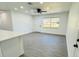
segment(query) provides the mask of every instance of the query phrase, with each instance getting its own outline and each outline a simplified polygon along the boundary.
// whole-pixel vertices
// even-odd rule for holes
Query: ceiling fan
[[[32,10],[36,10],[36,13],[40,13],[40,14],[44,12],[48,12],[44,10],[43,10],[40,8],[35,8]],[[33,4],[34,3],[28,2],[28,5],[32,6]]]
[[[48,12],[41,9],[42,8],[37,8],[36,11],[37,9],[37,13]]]

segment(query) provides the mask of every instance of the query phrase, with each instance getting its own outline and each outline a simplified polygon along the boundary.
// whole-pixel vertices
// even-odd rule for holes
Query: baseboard
[[[24,54],[22,54],[18,57],[24,57]]]
[[[49,33],[43,32],[33,31],[25,34],[27,35],[33,33],[42,33],[46,34],[55,35],[66,36],[65,34],[59,34]]]
[[[31,32],[26,33],[26,35],[33,33],[33,31]]]
[[[65,34],[56,34],[52,33],[40,32],[36,31],[33,33],[41,33],[48,34],[55,35],[66,36]]]

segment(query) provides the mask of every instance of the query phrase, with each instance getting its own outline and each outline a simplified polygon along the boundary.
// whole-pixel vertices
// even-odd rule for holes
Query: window
[[[48,19],[44,19],[43,22],[42,27],[45,28],[59,28],[59,18],[46,18]]]

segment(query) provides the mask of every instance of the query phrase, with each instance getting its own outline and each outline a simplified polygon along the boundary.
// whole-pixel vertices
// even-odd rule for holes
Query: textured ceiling
[[[45,2],[42,4],[41,4],[38,2],[32,2],[32,4],[30,5],[26,2],[0,2],[0,10],[10,10],[14,11],[14,8],[18,8],[17,12],[21,12],[25,13],[25,11],[32,12],[32,14],[36,14],[35,13],[33,10],[37,9],[35,8],[40,8],[47,11],[47,13],[59,12],[68,11],[69,10],[72,3],[68,2]],[[20,6],[24,6],[24,8],[22,9],[20,9]],[[46,8],[50,7],[49,8],[49,9]]]

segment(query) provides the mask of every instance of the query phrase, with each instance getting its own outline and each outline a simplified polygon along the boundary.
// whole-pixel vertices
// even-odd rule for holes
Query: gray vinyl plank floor
[[[32,34],[25,35],[24,38],[24,55],[21,57],[67,57],[67,49],[65,36],[55,35],[48,34],[42,33],[30,33]]]

